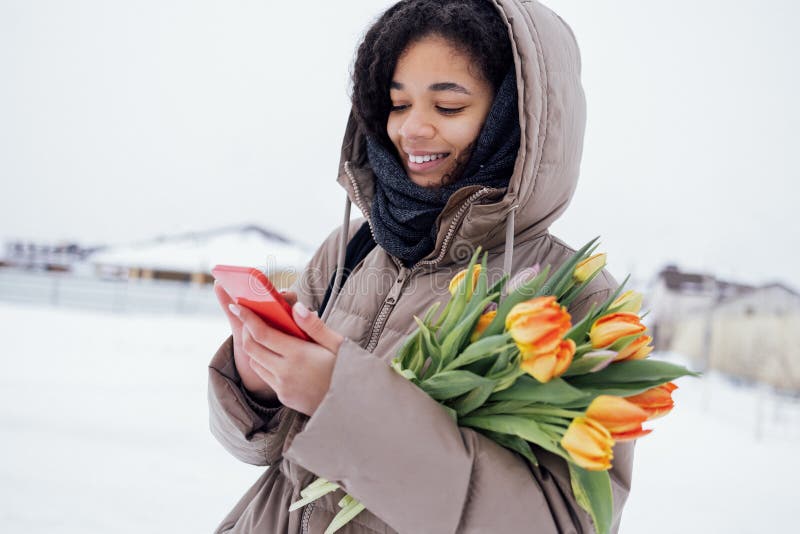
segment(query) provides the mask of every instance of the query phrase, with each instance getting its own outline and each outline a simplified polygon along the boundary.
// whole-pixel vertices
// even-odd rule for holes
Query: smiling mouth
[[[415,163],[420,164],[445,158],[450,154],[448,153],[433,153],[435,154],[417,155],[413,155],[409,154],[408,159],[409,163]]]
[[[408,154],[406,160],[407,166],[410,171],[422,173],[436,169],[447,159],[450,153],[430,153],[432,154],[418,155],[414,155]]]

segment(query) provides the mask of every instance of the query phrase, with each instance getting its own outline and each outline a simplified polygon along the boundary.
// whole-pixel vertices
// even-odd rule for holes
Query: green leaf
[[[493,294],[497,293],[499,298],[502,293],[502,291],[509,278],[509,274],[505,273],[498,282],[494,284],[491,288],[488,289],[487,294]]]
[[[609,365],[609,362],[614,359],[618,354],[614,351],[598,351],[589,353],[581,357],[574,360],[568,369],[562,376],[566,377],[584,374],[592,372],[596,372],[602,369],[604,365]],[[597,371],[592,370],[597,369]]]
[[[699,374],[688,370],[685,367],[662,361],[647,359],[641,360],[624,361],[612,364],[599,372],[577,376],[569,379],[570,384],[578,388],[588,388],[605,387],[624,384],[637,384],[652,383],[653,387],[665,383],[683,376],[699,376]]]
[[[441,344],[441,353],[442,361],[445,365],[451,362],[461,350],[465,342],[467,342],[486,304],[492,301],[493,296],[489,296],[482,300],[477,302],[476,306],[471,306],[471,309],[466,310],[466,314],[463,318],[444,339]]]
[[[517,415],[516,410],[526,407],[530,404],[528,401],[501,401],[499,402],[495,402],[487,403],[472,413],[473,416],[482,416],[502,414],[507,415]]]
[[[509,346],[508,344],[510,337],[504,333],[499,335],[482,338],[466,347],[460,354],[444,367],[444,370],[449,370],[461,367],[482,359],[492,357],[498,352]]]
[[[543,384],[528,375],[523,375],[509,388],[494,394],[490,397],[490,401],[514,400],[550,404],[557,406],[574,403],[588,399],[589,395],[571,385],[562,379],[557,378]]]
[[[493,380],[487,383],[474,388],[465,395],[451,404],[456,411],[459,417],[463,417],[483,405],[491,394],[495,385]]]
[[[500,445],[518,453],[524,457],[534,466],[538,466],[538,461],[535,456],[528,443],[523,439],[518,436],[494,432],[489,430],[481,429],[479,432]]]
[[[467,286],[466,283],[471,283],[473,272],[481,247],[478,247],[471,259],[468,265],[466,274],[456,287],[449,303],[445,310],[447,313],[439,331],[440,339],[448,335],[457,322],[459,321],[472,293],[471,286]]]
[[[590,254],[590,249],[600,237],[598,236],[591,240],[577,251],[566,261],[557,270],[538,291],[536,296],[553,295],[557,295],[563,292],[568,284],[572,279],[574,270],[577,264],[584,259]]]
[[[452,371],[443,371],[421,382],[419,387],[425,391],[430,396],[436,400],[445,400],[453,398],[463,394],[478,386],[488,383],[493,383],[491,380],[464,370],[454,370]]]
[[[348,495],[346,495],[338,504],[342,508],[333,519],[323,534],[333,534],[344,526],[366,508],[364,505],[355,499]]]
[[[523,284],[507,295],[502,301],[498,307],[496,316],[483,333],[481,338],[502,333],[505,329],[505,319],[509,312],[516,304],[530,299],[538,293],[540,287],[547,278],[550,268],[548,264],[536,277]]]
[[[439,405],[443,408],[456,424],[458,424],[458,415],[456,411],[450,407],[440,403]]]
[[[609,473],[605,471],[589,471],[568,462],[572,489],[576,502],[591,515],[597,534],[606,534],[610,532],[613,515],[613,497]]]
[[[339,487],[339,485],[321,478],[318,478],[301,491],[301,499],[291,504],[289,510],[290,512],[302,507],[316,500],[329,493],[336,491]]]
[[[533,418],[502,415],[492,416],[470,416],[460,419],[460,425],[465,426],[484,429],[500,433],[515,435],[520,437],[568,460],[567,454]]]

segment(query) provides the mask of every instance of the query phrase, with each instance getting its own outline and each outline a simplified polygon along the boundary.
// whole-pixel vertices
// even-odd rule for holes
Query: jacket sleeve
[[[232,335],[218,349],[209,366],[208,396],[210,429],[212,434],[228,452],[241,461],[256,465],[271,465],[281,458],[283,450],[304,421],[305,416],[282,405],[279,401],[269,404],[258,403],[248,395],[242,384],[234,363]],[[314,310],[318,308],[336,263],[336,255],[341,227],[331,233],[317,250],[289,290],[296,292],[300,301],[308,308]],[[350,236],[360,227],[359,221],[353,221],[350,226]]]
[[[540,468],[532,470],[524,459],[471,429],[457,426],[433,399],[394,371],[382,360],[346,338],[339,352],[328,393],[303,430],[295,436],[284,456],[320,476],[338,483],[369,510],[400,533],[592,532],[590,518],[575,502],[570,489],[566,463],[561,459],[540,454]],[[631,455],[618,450],[612,481],[616,502],[615,525],[629,487]],[[588,310],[590,301],[579,303]],[[598,293],[593,296],[598,300],[604,297]]]

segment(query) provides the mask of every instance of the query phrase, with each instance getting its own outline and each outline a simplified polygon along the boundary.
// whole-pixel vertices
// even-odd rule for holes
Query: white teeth
[[[446,157],[447,154],[442,153],[438,154],[419,156],[409,155],[409,162],[418,164]]]

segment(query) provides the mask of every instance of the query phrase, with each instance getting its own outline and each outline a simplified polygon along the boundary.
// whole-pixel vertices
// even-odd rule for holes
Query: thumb
[[[339,347],[343,340],[343,336],[326,326],[316,313],[313,313],[298,300],[292,307],[293,313],[293,317],[298,326],[316,342],[335,354],[338,353]]]

